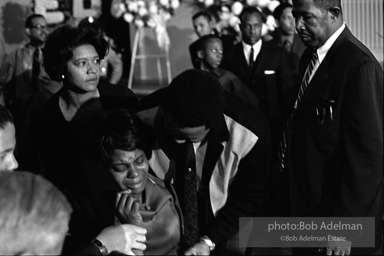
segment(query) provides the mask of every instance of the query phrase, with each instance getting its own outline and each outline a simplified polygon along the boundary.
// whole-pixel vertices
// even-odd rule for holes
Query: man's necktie
[[[291,50],[292,44],[289,40],[285,40],[283,44],[284,49],[288,52],[292,51]]]
[[[34,50],[33,57],[32,72],[32,76],[31,83],[33,88],[36,89],[37,89],[38,85],[38,80],[40,72],[40,67],[41,63],[40,58],[40,50],[41,49],[37,48]]]
[[[311,76],[318,59],[317,51],[314,51],[312,55],[311,60],[308,66],[307,67],[304,77],[300,86],[295,104],[294,103],[294,108],[288,121],[286,127],[283,132],[283,136],[281,140],[280,141],[280,145],[278,154],[279,160],[279,168],[282,172],[285,166],[285,155],[287,147],[288,135],[288,129],[291,124],[293,115],[294,112],[297,107],[298,103],[304,94],[305,91],[308,86],[309,80]]]
[[[180,158],[177,160],[180,161],[176,171],[177,173],[176,188],[180,199],[180,203],[184,217],[184,235],[182,240],[183,244],[187,247],[193,246],[199,239],[198,205],[197,198],[197,188],[196,165],[195,153],[192,142],[187,142],[179,145],[178,151]]]
[[[250,51],[249,58],[249,67],[251,68],[253,67],[254,59],[254,50],[252,46]]]

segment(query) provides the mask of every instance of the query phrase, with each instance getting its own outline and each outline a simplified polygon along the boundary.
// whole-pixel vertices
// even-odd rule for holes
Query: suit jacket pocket
[[[318,103],[316,107],[317,125],[322,126],[333,121],[334,119],[334,111],[335,101],[331,99],[325,98],[321,98]]]

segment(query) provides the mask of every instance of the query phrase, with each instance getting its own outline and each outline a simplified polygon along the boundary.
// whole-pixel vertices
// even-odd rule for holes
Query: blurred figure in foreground
[[[72,208],[65,197],[55,186],[45,179],[40,176],[27,172],[17,171],[19,172],[0,172],[0,254],[5,255],[60,255],[64,242],[65,236],[68,230],[68,224],[72,210]]]
[[[0,105],[0,171],[12,171],[18,168],[18,163],[14,155],[16,145],[15,128],[12,114],[7,110],[4,106]]]

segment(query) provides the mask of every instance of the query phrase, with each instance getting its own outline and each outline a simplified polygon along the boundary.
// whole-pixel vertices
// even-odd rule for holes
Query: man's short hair
[[[293,6],[289,3],[285,2],[287,3],[282,3],[276,7],[274,11],[273,10],[273,15],[276,20],[279,20],[283,12],[286,8],[292,8]]]
[[[253,6],[246,6],[242,11],[239,16],[240,21],[243,22],[243,19],[245,15],[252,14],[256,14],[260,15],[261,18],[264,23],[266,21],[265,17],[262,13],[257,7]]]
[[[42,18],[46,19],[45,18],[43,15],[39,14],[33,14],[29,16],[28,16],[25,22],[25,28],[32,28],[33,25],[32,20],[36,18]]]
[[[13,255],[19,255],[25,253],[39,254],[44,255],[61,253],[61,251],[68,225],[72,208],[63,194],[51,183],[42,177],[33,173],[17,171],[18,172],[0,172],[0,254]]]
[[[341,10],[341,0],[313,0],[313,3],[318,7],[326,11],[333,7],[339,7]]]
[[[212,20],[212,16],[210,12],[206,11],[200,11],[196,13],[192,16],[192,21],[193,21],[198,18],[202,16],[203,17],[209,22],[213,21]]]
[[[209,72],[195,69],[191,69],[185,71],[172,80],[167,89],[166,95],[161,105],[167,114],[168,113],[178,125],[178,128],[205,126],[211,129],[223,114],[224,106],[224,92],[218,79],[214,75]]]
[[[7,124],[9,123],[14,124],[14,120],[12,115],[7,108],[1,105],[0,106],[0,129],[4,129]]]
[[[219,36],[212,34],[208,34],[203,36],[198,39],[198,50],[204,50],[209,42],[213,41],[214,40],[220,40],[222,42],[221,38]]]

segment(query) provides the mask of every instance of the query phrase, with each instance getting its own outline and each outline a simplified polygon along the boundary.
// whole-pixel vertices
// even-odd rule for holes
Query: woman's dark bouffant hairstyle
[[[48,37],[43,50],[44,58],[44,66],[46,71],[52,80],[61,81],[63,76],[66,72],[66,64],[73,56],[73,51],[76,47],[87,44],[94,46],[101,60],[108,53],[109,47],[107,42],[102,35],[92,30],[88,30],[68,25],[63,25],[54,30]]]
[[[148,159],[151,157],[152,148],[152,144],[154,141],[154,131],[143,123],[136,115],[124,109],[120,109],[107,113],[101,125],[101,135],[100,148],[102,159],[106,161],[110,160],[113,151],[117,149],[125,151],[132,151],[136,149],[143,150]]]
[[[178,128],[196,127],[205,125],[208,128],[212,128],[223,115],[224,107],[224,91],[218,79],[214,75],[207,71],[198,70],[194,69],[190,69],[175,77],[167,88],[166,95],[161,105],[166,113],[168,113],[178,125]]]

